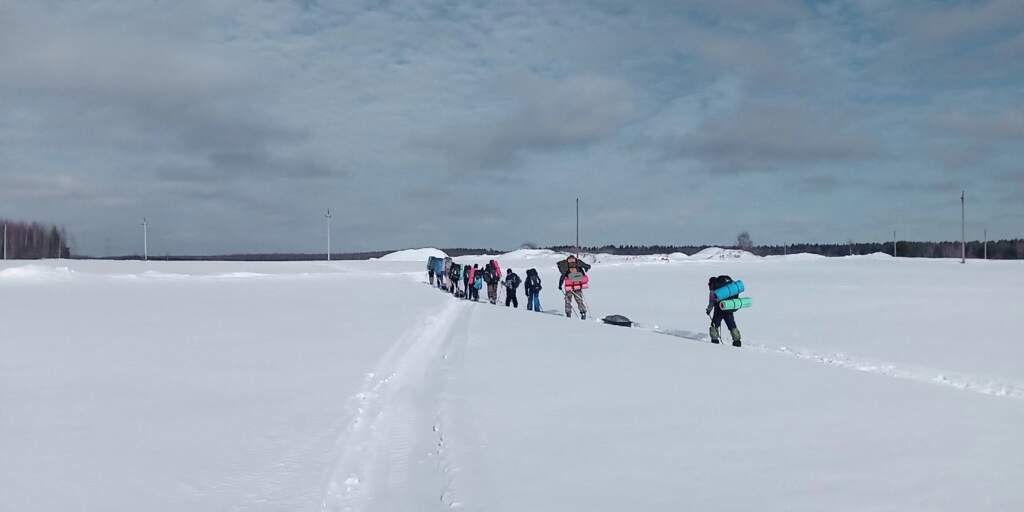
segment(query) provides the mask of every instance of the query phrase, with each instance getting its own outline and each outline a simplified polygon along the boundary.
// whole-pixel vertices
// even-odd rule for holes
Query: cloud
[[[491,119],[454,127],[432,140],[419,142],[442,153],[457,166],[457,171],[468,172],[505,170],[517,164],[522,157],[531,153],[543,153],[590,146],[609,139],[622,129],[635,113],[631,89],[625,81],[596,76],[573,76],[562,79],[547,79],[536,76],[525,76],[512,79],[500,86],[502,97],[496,101],[510,102],[511,107]]]
[[[708,114],[692,132],[656,141],[664,154],[671,158],[691,160],[713,172],[736,172],[794,170],[870,160],[880,158],[884,152],[880,142],[868,134],[854,130],[849,119],[834,111],[813,109],[800,104],[758,103],[746,102],[729,112]]]

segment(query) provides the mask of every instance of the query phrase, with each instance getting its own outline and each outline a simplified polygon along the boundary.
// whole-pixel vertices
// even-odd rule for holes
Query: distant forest
[[[753,245],[744,247],[738,244],[729,248],[742,248],[754,254],[762,256],[801,253],[809,253],[832,257],[878,253],[893,254],[893,242],[885,242],[825,244]],[[897,257],[954,258],[961,258],[961,241],[928,242],[896,241],[896,253]],[[644,255],[680,252],[691,255],[712,246],[616,245],[607,245],[598,247],[582,247],[581,252],[602,253],[622,255]],[[991,241],[987,242],[987,258],[992,259],[1024,259],[1024,239]],[[985,244],[981,241],[968,241],[966,245],[966,258],[977,259],[985,258]],[[550,248],[557,251],[573,251],[573,246],[555,246]]]
[[[0,219],[0,234],[1,236],[6,225],[6,237],[0,236],[0,254],[4,254],[5,249],[7,258],[16,259],[66,258],[71,256],[69,240],[64,228],[35,222],[31,223]]]
[[[13,221],[0,219],[0,224],[8,226],[6,239],[0,241],[0,250],[6,245],[8,259],[73,258],[89,259],[89,257],[71,254],[69,237],[63,227],[36,222]],[[806,243],[782,245],[754,245],[747,232],[739,234],[735,245],[726,248],[740,248],[760,256],[809,253],[832,257],[878,253],[893,254],[893,242],[813,244]],[[149,256],[154,260],[287,261],[324,260],[325,253],[266,253],[262,254],[240,253],[235,254],[198,256],[182,255]],[[582,247],[582,252],[624,255],[646,255],[679,252],[693,254],[713,246],[705,245],[605,245]],[[897,241],[895,254],[900,257],[959,258],[961,254],[960,241],[927,242]],[[1024,239],[1011,239],[987,242],[987,258],[992,259],[1024,259]],[[381,257],[393,251],[370,251],[349,253],[331,253],[332,260],[358,260]],[[503,250],[475,248],[447,248],[442,250],[453,256],[481,254],[500,254]],[[980,241],[968,241],[966,248],[967,258],[980,259],[985,257],[985,244]],[[545,247],[558,252],[570,252],[575,248],[565,245]],[[142,255],[126,255],[109,259],[142,259]],[[522,248],[540,248],[534,244],[526,243]]]

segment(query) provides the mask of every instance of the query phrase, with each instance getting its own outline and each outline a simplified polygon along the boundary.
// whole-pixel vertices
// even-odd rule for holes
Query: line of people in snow
[[[457,297],[475,301],[480,301],[479,291],[486,287],[488,301],[492,304],[497,304],[499,284],[505,288],[505,306],[518,308],[518,300],[517,291],[520,285],[524,285],[527,310],[542,312],[539,296],[543,286],[539,274],[535,268],[527,269],[525,282],[510,268],[503,274],[500,264],[497,260],[491,259],[481,268],[478,263],[473,265],[456,263],[449,257],[442,258],[432,256],[427,259],[427,271],[430,284],[447,291]],[[557,263],[560,273],[558,288],[564,291],[566,316],[571,317],[573,313],[573,300],[579,310],[580,319],[586,319],[587,307],[583,291],[588,288],[589,278],[586,274],[592,267],[575,256],[571,255]]]
[[[497,303],[499,285],[505,286],[505,306],[518,307],[517,289],[524,282],[512,269],[508,269],[503,278],[501,267],[497,260],[492,259],[481,268],[478,264],[457,264],[449,257],[440,258],[431,256],[427,262],[427,271],[430,284],[447,291],[457,297],[475,301],[480,301],[479,291],[486,286],[488,300],[492,305]],[[565,315],[571,318],[573,311],[573,301],[578,306],[580,318],[585,320],[587,316],[587,306],[583,291],[589,287],[589,278],[587,274],[591,266],[573,255],[556,263],[560,274],[558,288],[564,292]],[[734,311],[722,309],[716,290],[732,282],[731,277],[722,275],[710,277],[708,284],[710,293],[706,314],[712,318],[709,332],[712,343],[721,343],[720,327],[723,321],[727,324],[734,348],[741,346],[741,335],[734,318]],[[539,294],[542,289],[542,282],[536,269],[532,268],[526,271],[525,291],[528,310],[540,312]]]

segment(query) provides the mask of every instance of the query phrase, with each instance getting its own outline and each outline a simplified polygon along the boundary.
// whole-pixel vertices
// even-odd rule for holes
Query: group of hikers
[[[430,256],[427,262],[427,271],[430,284],[447,291],[457,297],[473,301],[480,301],[480,290],[486,287],[488,301],[492,304],[498,304],[498,287],[503,286],[505,290],[505,306],[518,308],[518,289],[520,285],[524,286],[527,310],[542,312],[539,298],[542,287],[542,282],[537,270],[533,268],[527,269],[525,281],[510,268],[503,273],[499,261],[492,259],[482,266],[456,263],[449,257],[438,257]],[[580,319],[586,319],[587,308],[583,292],[588,286],[589,278],[586,273],[592,267],[573,255],[557,263],[560,273],[558,288],[565,291],[565,315],[570,318],[573,313],[573,300],[578,306]]]
[[[427,260],[427,270],[429,283],[458,297],[476,302],[480,300],[480,290],[486,287],[487,299],[491,304],[498,304],[498,286],[505,287],[505,306],[518,308],[518,287],[524,285],[527,310],[542,312],[539,297],[542,286],[541,278],[535,268],[527,269],[525,282],[510,268],[503,274],[499,261],[492,259],[482,266],[456,263],[449,257],[431,257]],[[727,307],[731,299],[735,299],[743,288],[742,281],[735,282],[728,276],[712,276],[708,282],[710,294],[706,314],[712,318],[709,333],[712,343],[721,343],[721,325],[723,320],[729,330],[733,347],[741,347],[741,336],[734,317],[735,308],[750,306]],[[587,319],[587,305],[582,291],[588,288],[589,278],[587,274],[591,266],[573,254],[556,263],[560,274],[558,288],[564,292],[565,317],[573,317],[573,301],[578,306],[580,319]],[[736,290],[723,293],[722,289]]]

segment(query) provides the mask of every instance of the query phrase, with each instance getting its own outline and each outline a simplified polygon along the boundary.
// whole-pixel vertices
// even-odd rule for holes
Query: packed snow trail
[[[959,372],[911,366],[890,362],[881,362],[849,355],[844,353],[817,353],[812,351],[786,346],[775,346],[763,344],[744,342],[743,348],[768,354],[784,356],[829,366],[940,386],[992,396],[1024,400],[1024,384],[1010,382],[1003,380],[965,375]],[[711,343],[709,334],[680,329],[673,329],[635,324],[634,328],[694,341]],[[723,346],[729,346],[729,340],[723,340]]]
[[[452,450],[443,430],[442,394],[445,384],[443,371],[452,340],[451,332],[468,312],[466,303],[448,300],[441,311],[427,316],[389,349],[366,379],[361,390],[348,401],[353,420],[338,441],[339,456],[326,484],[321,511],[406,510],[425,510],[426,504],[433,503],[438,507],[460,503],[453,498],[451,469],[456,465],[451,459],[438,460]]]

